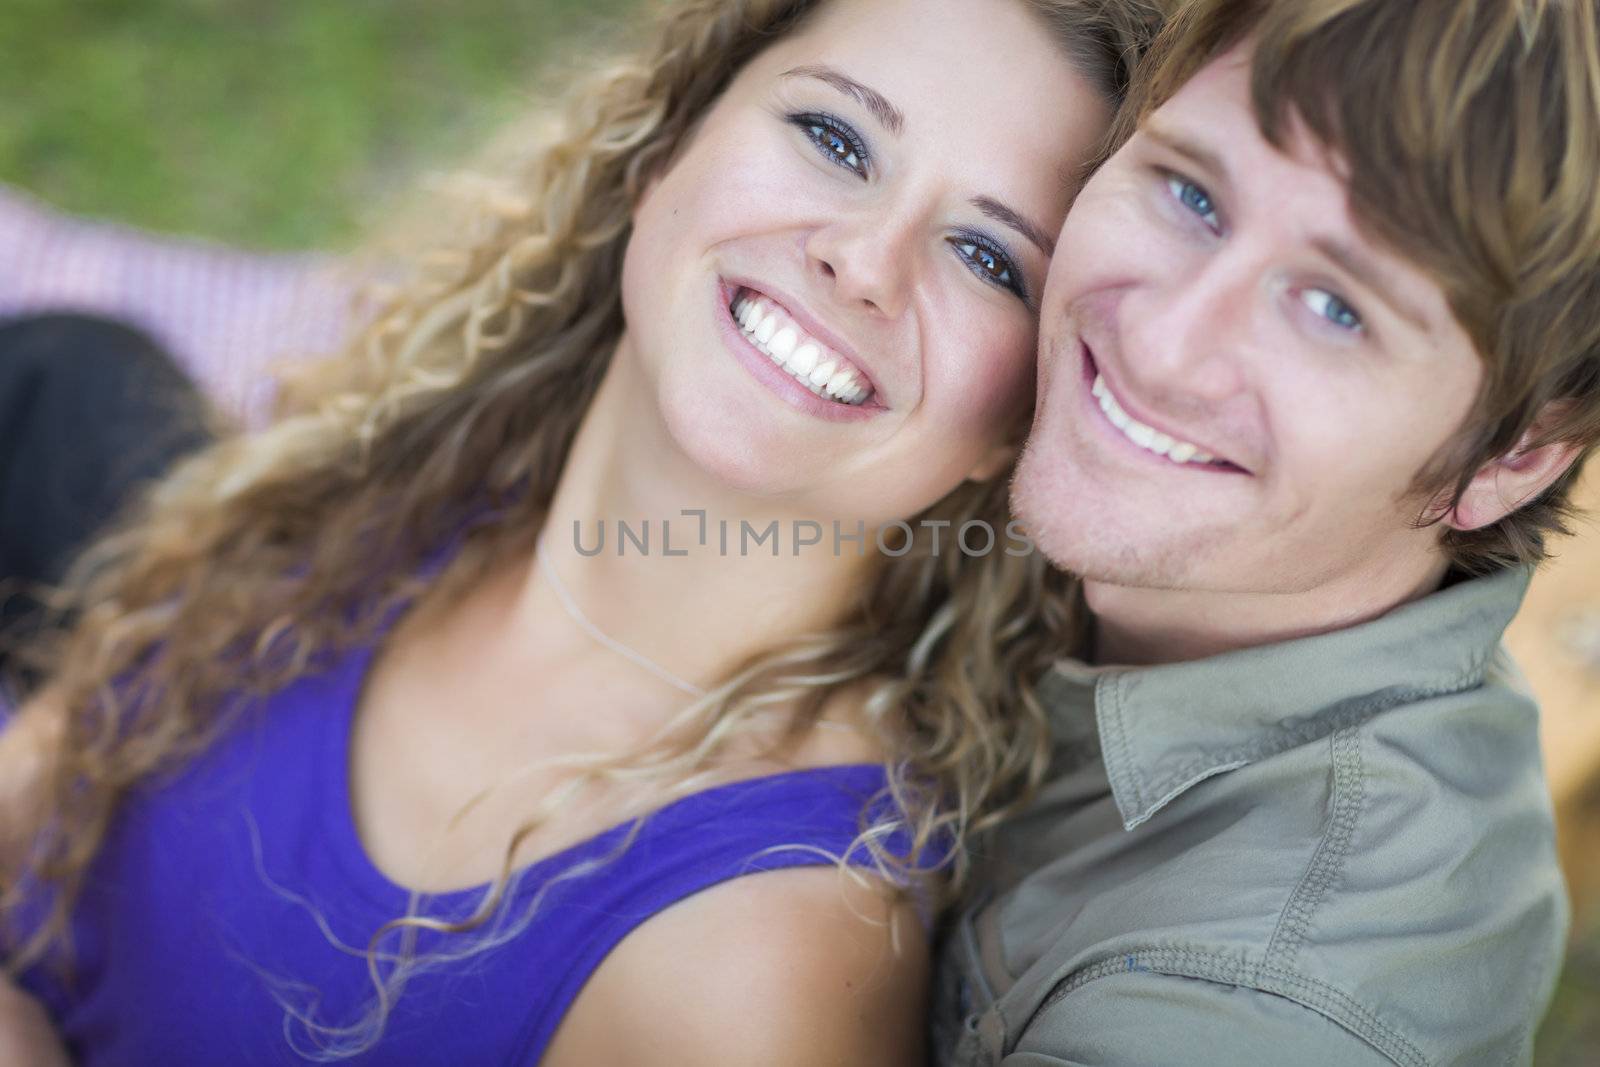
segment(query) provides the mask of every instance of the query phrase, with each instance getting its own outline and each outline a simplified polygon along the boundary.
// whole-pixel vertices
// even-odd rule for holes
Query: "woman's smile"
[[[889,410],[855,350],[841,342],[836,335],[822,326],[795,299],[767,284],[723,279],[717,287],[716,317],[728,348],[749,374],[792,409],[826,420],[852,422],[873,418]]]
[[[792,409],[821,419],[840,422],[855,422],[876,417],[889,410],[876,402],[850,404],[817,393],[808,380],[804,383],[784,364],[774,359],[741,325],[727,305],[719,301],[716,310],[719,328],[731,353],[753,378]]]
[[[817,395],[853,406],[865,403],[875,393],[861,369],[808,332],[780,302],[756,289],[741,288],[729,309],[747,338],[774,362]]]

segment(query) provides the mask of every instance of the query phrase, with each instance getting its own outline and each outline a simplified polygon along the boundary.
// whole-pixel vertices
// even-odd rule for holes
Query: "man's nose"
[[[1221,400],[1239,391],[1247,372],[1246,362],[1254,347],[1252,331],[1259,307],[1263,273],[1260,259],[1243,246],[1228,249],[1170,271],[1159,283],[1142,289],[1122,307],[1123,361],[1125,372],[1152,389],[1182,392],[1196,398]]]

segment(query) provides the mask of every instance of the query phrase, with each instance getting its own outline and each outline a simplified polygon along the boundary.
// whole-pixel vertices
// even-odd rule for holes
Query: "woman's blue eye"
[[[1311,311],[1341,329],[1352,331],[1360,331],[1363,326],[1361,317],[1353,308],[1340,298],[1325,290],[1317,289],[1308,289],[1303,292],[1302,299]]]
[[[1001,249],[975,234],[959,234],[948,238],[949,243],[955,248],[968,267],[981,278],[1013,293],[1026,302],[1027,293],[1019,272],[1010,258]]]
[[[849,124],[830,116],[819,114],[797,114],[789,117],[790,122],[801,129],[823,155],[832,161],[852,171],[862,178],[868,177],[867,163],[869,158],[864,143]]]
[[[1176,199],[1213,229],[1217,229],[1220,224],[1213,201],[1205,190],[1192,182],[1175,175],[1169,175],[1167,179],[1168,188]]]

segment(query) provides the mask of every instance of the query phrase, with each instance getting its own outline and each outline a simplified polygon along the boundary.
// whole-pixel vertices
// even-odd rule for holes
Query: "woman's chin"
[[[708,477],[731,491],[765,497],[799,489],[815,476],[804,459],[812,450],[789,420],[776,413],[757,409],[754,405],[730,403],[704,393],[670,399],[662,406],[665,425],[682,454]]]

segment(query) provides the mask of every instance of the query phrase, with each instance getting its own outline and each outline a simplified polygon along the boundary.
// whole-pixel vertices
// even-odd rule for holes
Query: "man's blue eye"
[[[1167,180],[1169,191],[1188,209],[1214,228],[1219,224],[1214,203],[1208,193],[1202,187],[1173,174]]]
[[[801,129],[823,155],[831,161],[852,171],[864,179],[868,176],[868,155],[861,139],[847,123],[827,115],[815,114],[796,114],[788,117],[790,122]]]
[[[1341,329],[1352,331],[1361,331],[1363,324],[1360,316],[1353,308],[1340,298],[1325,290],[1317,289],[1307,289],[1301,297],[1305,303],[1313,312]]]

